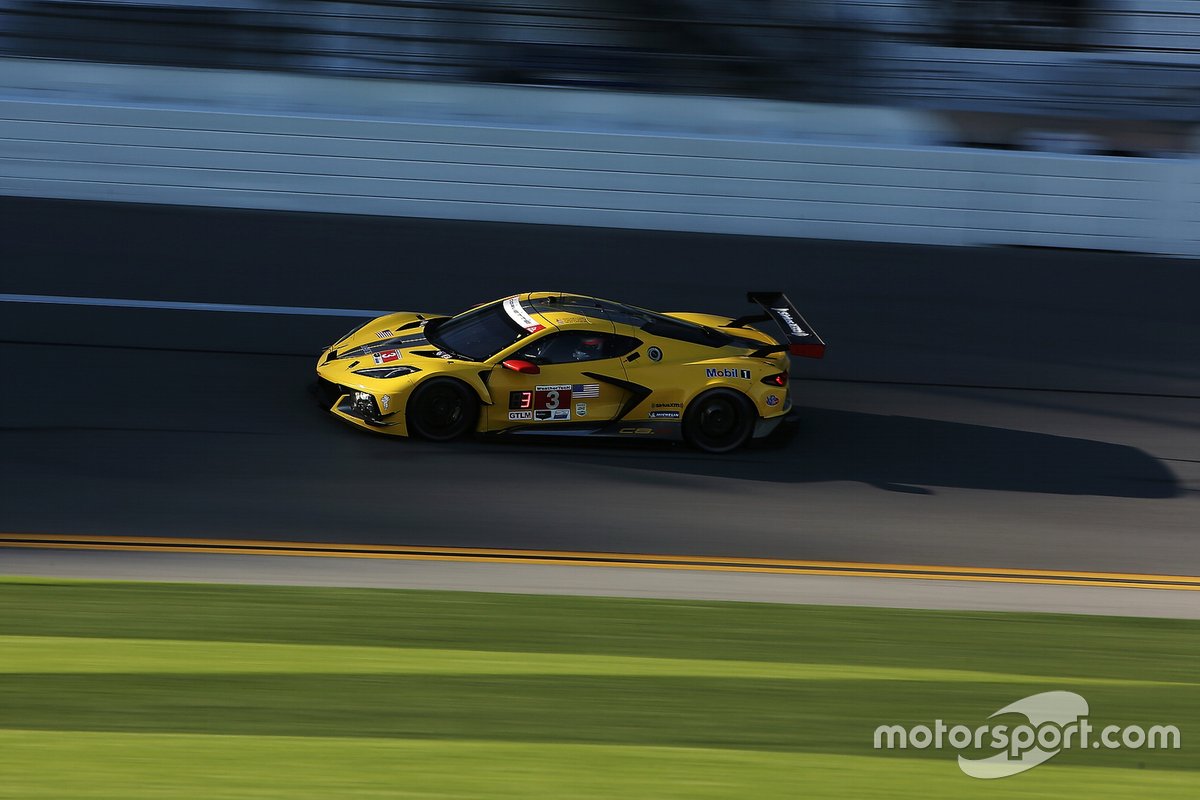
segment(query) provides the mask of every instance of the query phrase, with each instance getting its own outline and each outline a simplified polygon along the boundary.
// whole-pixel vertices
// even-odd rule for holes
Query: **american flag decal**
[[[572,386],[572,395],[574,399],[585,398],[597,398],[599,393],[599,384],[576,384]]]
[[[386,339],[391,337],[395,334],[389,329],[385,329],[376,332],[377,338],[382,339]]]

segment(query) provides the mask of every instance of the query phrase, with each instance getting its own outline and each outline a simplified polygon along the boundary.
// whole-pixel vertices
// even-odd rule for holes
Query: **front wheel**
[[[687,442],[695,448],[712,453],[725,453],[741,447],[752,436],[755,420],[754,409],[745,396],[734,390],[718,388],[704,393],[689,404],[683,419],[683,433]]]
[[[475,427],[479,411],[479,400],[468,386],[451,378],[435,378],[420,385],[414,392],[407,405],[407,418],[409,434],[431,441],[448,441],[461,437]]]

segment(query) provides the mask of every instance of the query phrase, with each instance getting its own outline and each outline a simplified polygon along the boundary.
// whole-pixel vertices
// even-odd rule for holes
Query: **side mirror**
[[[540,374],[540,368],[535,364],[529,361],[521,359],[508,359],[502,362],[501,366],[507,369],[515,371],[519,373],[533,375]]]

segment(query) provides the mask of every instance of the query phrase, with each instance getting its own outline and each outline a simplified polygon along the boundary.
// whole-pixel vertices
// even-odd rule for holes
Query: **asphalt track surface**
[[[785,289],[831,346],[825,362],[796,361],[793,394],[805,417],[797,437],[786,445],[715,457],[661,444],[472,441],[438,446],[366,435],[317,410],[307,392],[316,352],[354,324],[345,318],[0,304],[0,532],[206,537],[680,554],[1200,575],[1200,263],[1109,254],[913,247],[627,231],[0,199],[0,292],[272,305],[453,311],[476,302],[534,288],[570,289],[667,309],[746,313],[746,289]]]
[[[526,564],[347,559],[284,556],[45,550],[11,550],[4,552],[4,574],[16,576],[168,582],[452,590],[531,594],[611,596],[646,598],[1012,612],[1054,612],[1092,615],[1200,619],[1196,592],[1090,586],[976,582],[724,572]]]

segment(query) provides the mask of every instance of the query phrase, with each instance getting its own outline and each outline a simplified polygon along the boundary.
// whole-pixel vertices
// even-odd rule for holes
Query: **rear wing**
[[[768,345],[755,350],[753,354],[760,357],[785,350],[793,355],[819,359],[823,358],[825,351],[825,343],[806,321],[783,292],[748,292],[747,300],[762,306],[762,313],[743,316],[732,321],[727,327],[742,327],[753,322],[773,320],[783,334],[785,343],[776,345]]]

